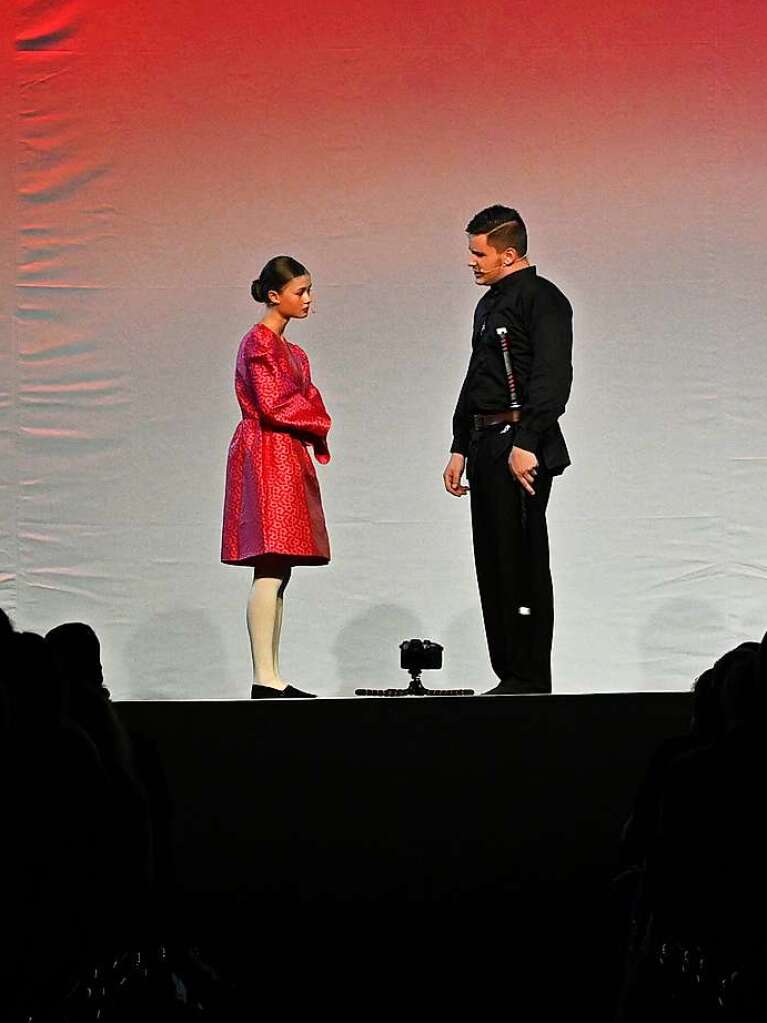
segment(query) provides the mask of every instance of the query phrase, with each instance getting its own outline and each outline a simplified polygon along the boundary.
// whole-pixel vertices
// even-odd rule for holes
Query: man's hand
[[[462,485],[461,480],[465,467],[465,456],[461,454],[453,453],[443,474],[443,479],[445,487],[448,493],[454,496],[459,497],[464,496],[468,492],[468,488]]]
[[[508,463],[510,471],[515,478],[528,493],[534,496],[535,492],[532,485],[537,473],[538,461],[535,454],[524,449],[514,446],[511,451],[508,458]]]

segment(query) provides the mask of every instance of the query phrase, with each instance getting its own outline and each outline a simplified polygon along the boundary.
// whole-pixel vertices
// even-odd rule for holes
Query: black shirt
[[[562,292],[552,283],[537,275],[535,267],[527,267],[506,276],[493,285],[480,300],[475,310],[471,358],[453,418],[452,452],[467,454],[472,427],[471,417],[475,413],[490,413],[508,410],[510,403],[509,389],[497,327],[505,327],[519,400],[522,404],[522,419],[515,432],[514,445],[539,454],[548,454],[549,470],[560,471],[570,462],[557,421],[564,411],[572,383],[572,307]]]

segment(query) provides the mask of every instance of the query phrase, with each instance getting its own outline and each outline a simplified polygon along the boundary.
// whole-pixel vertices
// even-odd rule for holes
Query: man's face
[[[513,250],[507,250],[501,253],[488,243],[488,234],[469,235],[468,240],[469,254],[468,265],[474,274],[475,284],[487,286],[491,285],[505,276],[513,259]]]

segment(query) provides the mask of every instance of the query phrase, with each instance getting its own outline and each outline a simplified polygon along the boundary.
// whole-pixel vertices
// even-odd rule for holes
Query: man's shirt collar
[[[512,272],[490,286],[490,292],[504,291],[517,283],[523,278],[531,276],[536,276],[536,268],[534,265]]]

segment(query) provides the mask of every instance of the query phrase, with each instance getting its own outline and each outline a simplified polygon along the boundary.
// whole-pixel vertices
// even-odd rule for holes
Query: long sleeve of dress
[[[301,359],[306,384],[304,393],[307,400],[315,404],[324,411],[324,404],[320,393],[313,383],[311,376],[310,364],[306,353],[301,349],[296,349]],[[326,429],[324,435],[312,434],[311,440],[316,460],[321,464],[327,464],[331,458],[326,438],[328,430]],[[326,411],[328,423],[328,429],[331,421]]]
[[[272,346],[263,344],[254,347],[245,359],[257,410],[264,424],[274,429],[287,431],[308,439],[323,452],[327,453],[325,441],[331,422],[320,395],[309,378],[309,383],[305,386],[298,382],[287,364],[288,354],[279,352]],[[318,460],[323,461],[318,450]]]

